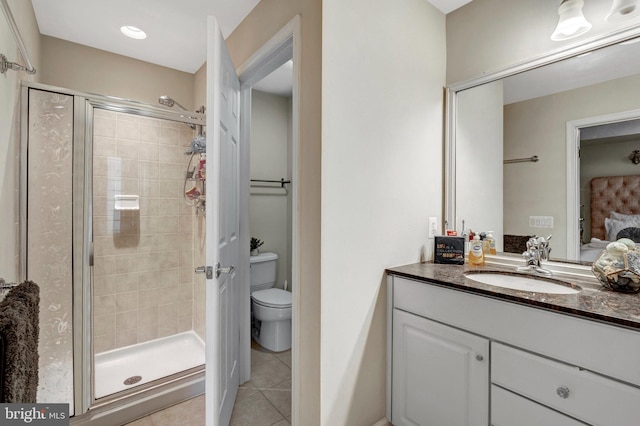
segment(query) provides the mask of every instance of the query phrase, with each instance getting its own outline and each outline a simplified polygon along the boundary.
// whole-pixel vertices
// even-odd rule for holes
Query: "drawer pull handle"
[[[476,356],[476,360],[479,361],[483,361],[483,359],[484,359],[482,355],[478,354]]]
[[[569,388],[565,386],[562,386],[556,389],[558,390],[556,391],[558,396],[563,399],[567,399],[568,398],[570,394],[570,390]]]

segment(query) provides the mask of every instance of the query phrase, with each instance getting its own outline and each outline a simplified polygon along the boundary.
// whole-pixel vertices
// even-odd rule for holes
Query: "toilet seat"
[[[284,309],[282,308],[290,308],[292,304],[292,294],[288,291],[276,288],[267,289],[256,291],[251,294],[251,297],[254,302],[265,307]]]

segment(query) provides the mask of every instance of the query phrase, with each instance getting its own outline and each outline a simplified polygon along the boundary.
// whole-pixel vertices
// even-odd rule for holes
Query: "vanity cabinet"
[[[414,425],[433,425],[486,426],[488,418],[489,340],[400,310],[394,309],[393,314],[393,365],[394,379],[393,386],[394,426]]]
[[[387,416],[394,426],[409,425],[434,426],[488,425],[495,426],[536,426],[543,425],[566,426],[592,425],[611,426],[638,426],[640,417],[640,334],[637,330],[594,321],[482,295],[447,287],[441,284],[389,275],[388,281]]]

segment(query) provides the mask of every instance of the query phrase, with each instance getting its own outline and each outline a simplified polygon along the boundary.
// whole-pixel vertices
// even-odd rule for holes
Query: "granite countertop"
[[[640,330],[640,293],[631,294],[611,291],[602,287],[595,278],[556,273],[551,276],[555,280],[559,280],[571,286],[578,286],[583,290],[574,294],[552,294],[521,291],[484,284],[468,279],[463,274],[468,271],[483,272],[508,272],[517,275],[523,275],[512,267],[490,264],[482,266],[437,264],[426,262],[389,268],[385,271],[390,274],[479,295],[526,305],[604,322],[614,325],[624,326]],[[526,275],[541,277],[538,273],[526,273]]]

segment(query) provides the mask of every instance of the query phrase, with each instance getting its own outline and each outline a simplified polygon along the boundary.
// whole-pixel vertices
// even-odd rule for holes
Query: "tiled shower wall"
[[[194,136],[193,130],[181,123],[104,110],[94,109],[93,197],[94,245],[93,292],[93,322],[94,352],[98,353],[194,329],[194,285],[193,260],[200,236],[194,240],[195,208],[186,205],[183,199],[185,172],[189,158],[184,152]],[[140,211],[114,211],[114,195],[126,195],[140,196]]]

